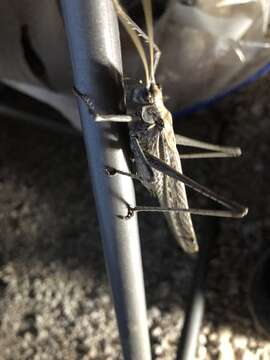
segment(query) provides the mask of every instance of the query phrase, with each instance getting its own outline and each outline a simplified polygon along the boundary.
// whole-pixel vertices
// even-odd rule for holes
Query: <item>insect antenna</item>
[[[140,39],[138,35],[138,27],[133,21],[126,13],[122,7],[119,3],[118,0],[113,0],[113,3],[118,16],[122,24],[129,35],[134,44],[143,63],[145,74],[147,87],[151,86],[150,85],[151,80],[149,70],[147,59],[145,52]]]
[[[144,0],[142,1],[145,18],[147,32],[149,40],[149,45],[150,65],[150,81],[151,83],[155,83],[154,64],[154,44],[153,25],[153,20],[152,7],[151,0]]]

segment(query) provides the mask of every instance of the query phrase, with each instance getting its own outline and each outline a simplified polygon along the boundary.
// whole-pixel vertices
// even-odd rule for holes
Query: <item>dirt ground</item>
[[[80,138],[58,134],[2,118],[0,136],[0,347],[0,359],[121,359],[119,342],[104,264],[93,197],[91,192],[83,143]],[[270,175],[268,167],[270,163],[270,107],[269,96],[270,76],[261,79],[244,91],[221,101],[211,109],[175,122],[177,132],[224,145],[241,146],[244,155],[239,159],[190,160],[183,163],[185,173],[232,199],[249,207],[249,215],[243,220],[215,220],[217,234],[211,245],[206,310],[198,347],[198,359],[270,359],[270,345],[265,334],[256,326],[251,315],[249,303],[250,284],[258,258],[269,248],[270,226]],[[150,331],[153,353],[156,359],[173,360],[190,287],[194,262],[176,246],[161,215],[146,215],[140,215],[141,236]],[[148,196],[142,188],[138,186],[139,202],[147,202]],[[204,205],[204,200],[191,193],[191,204]],[[205,227],[199,234],[202,241],[207,238],[209,228]]]

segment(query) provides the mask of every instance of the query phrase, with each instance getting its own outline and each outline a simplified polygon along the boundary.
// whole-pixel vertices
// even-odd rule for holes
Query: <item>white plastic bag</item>
[[[265,74],[270,68],[270,43],[267,39],[270,0],[171,0],[166,3],[165,11],[155,23],[155,39],[162,51],[156,79],[162,84],[169,109],[179,114],[184,114],[207,105],[219,97],[242,85],[254,80],[260,75]],[[61,13],[57,1],[37,0],[22,1],[13,0],[8,2],[0,2],[0,81],[4,81],[13,87],[49,104],[58,110],[79,128],[80,124],[76,103],[71,93],[72,85],[72,73]],[[136,50],[126,35],[122,40],[122,52],[124,64],[124,74],[135,80],[144,79],[141,62],[136,55]],[[38,58],[39,68],[35,69]]]
[[[178,1],[172,0],[165,13],[156,24],[156,39],[163,51],[158,72],[158,81],[163,85],[165,94],[169,96],[168,104],[171,109],[185,113],[196,109],[201,105],[206,105],[217,98],[250,81],[269,70],[270,56],[270,43],[267,38],[267,30],[270,4],[269,0],[197,0],[194,6],[188,6]]]

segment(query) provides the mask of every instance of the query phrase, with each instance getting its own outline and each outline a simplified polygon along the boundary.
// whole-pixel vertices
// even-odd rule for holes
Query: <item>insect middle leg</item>
[[[221,146],[210,143],[197,140],[177,134],[175,136],[177,146],[178,145],[185,146],[203,149],[208,150],[210,150],[210,152],[197,153],[191,154],[184,154],[180,155],[181,160],[182,159],[200,158],[223,157],[237,157],[241,155],[242,153],[240,148],[238,147],[231,147]]]
[[[145,153],[147,159],[152,168],[157,170],[174,179],[183,183],[187,186],[198,192],[204,196],[209,198],[227,208],[227,213],[229,217],[242,217],[246,215],[248,211],[248,209],[237,203],[232,201],[229,201],[222,196],[216,193],[192,179],[181,173],[177,171],[173,168],[161,160],[154,156],[148,153]]]

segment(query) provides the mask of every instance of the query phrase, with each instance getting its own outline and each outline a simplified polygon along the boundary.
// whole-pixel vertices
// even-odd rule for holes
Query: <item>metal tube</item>
[[[113,124],[98,125],[93,121],[85,104],[79,99],[79,106],[85,143],[89,164],[91,178],[95,196],[106,264],[112,291],[124,358],[134,360],[151,360],[150,342],[148,330],[140,246],[136,216],[128,221],[118,218],[116,214],[125,215],[127,211],[125,201],[134,206],[135,201],[133,183],[128,177],[116,175],[108,180],[104,174],[104,164],[125,171],[129,171],[124,153],[120,142],[118,128]],[[123,97],[121,81],[122,69],[118,24],[111,0],[61,0],[66,31],[71,55],[75,85],[77,89],[91,97],[97,110],[101,114],[119,113],[119,105]],[[105,147],[103,150],[101,135],[105,138]]]

